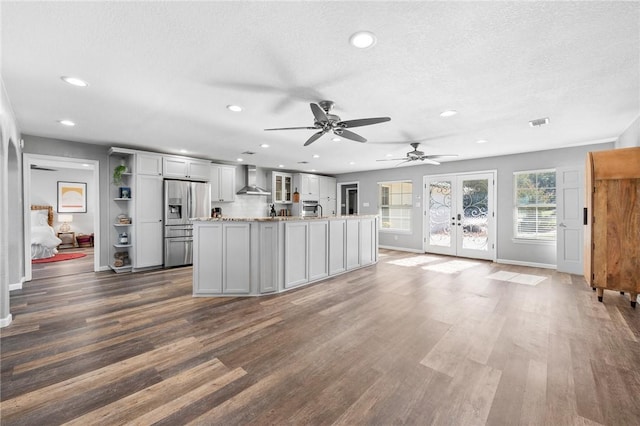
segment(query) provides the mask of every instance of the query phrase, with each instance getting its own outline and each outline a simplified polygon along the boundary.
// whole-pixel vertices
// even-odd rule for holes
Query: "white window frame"
[[[555,232],[553,238],[545,238],[537,229],[535,235],[531,236],[523,236],[518,234],[518,213],[520,208],[535,208],[538,213],[538,209],[551,207],[555,209],[555,216],[557,222],[557,193],[555,193],[554,199],[555,203],[519,204],[518,199],[518,175],[531,174],[556,173],[556,169],[538,169],[536,170],[529,170],[513,172],[513,240],[516,242],[543,243],[551,243],[555,244],[557,240],[557,232]],[[557,191],[557,181],[554,187],[554,191]],[[537,228],[539,224],[538,220],[536,220],[536,228]]]
[[[405,180],[383,181],[378,183],[378,211],[380,219],[380,223],[379,230],[382,232],[402,233],[411,234],[413,227],[413,195],[414,185],[412,179],[403,179]],[[411,192],[409,194],[410,204],[394,205],[384,205],[387,206],[393,206],[397,208],[401,208],[406,210],[409,212],[408,217],[408,228],[397,228],[383,227],[382,200],[382,186],[385,185],[397,184],[400,183],[411,184]],[[401,198],[404,193],[401,192]]]

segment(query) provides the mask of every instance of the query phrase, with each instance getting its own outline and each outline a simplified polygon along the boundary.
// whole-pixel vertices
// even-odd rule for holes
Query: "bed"
[[[56,235],[52,226],[53,222],[53,210],[51,206],[37,205],[31,205],[31,259],[40,259],[53,257],[58,252],[57,248],[62,242]]]

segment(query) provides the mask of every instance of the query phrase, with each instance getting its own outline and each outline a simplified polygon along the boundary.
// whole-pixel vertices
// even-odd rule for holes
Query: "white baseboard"
[[[7,317],[0,319],[0,328],[6,327],[10,325],[12,321],[12,316],[10,313]]]
[[[98,271],[100,272],[105,271],[109,271],[111,270],[109,266],[100,266]]]
[[[497,258],[496,263],[506,264],[531,267],[549,269],[557,269],[557,265],[551,264],[547,264],[531,262],[518,261],[505,259],[498,259]]]
[[[379,245],[379,248],[391,250],[395,250],[399,251],[417,253],[423,254],[424,252],[425,251],[419,249],[407,248],[392,246]]]
[[[23,283],[26,281],[24,276],[20,280],[20,282],[18,283],[9,284],[9,291],[16,290],[21,290],[23,287]]]

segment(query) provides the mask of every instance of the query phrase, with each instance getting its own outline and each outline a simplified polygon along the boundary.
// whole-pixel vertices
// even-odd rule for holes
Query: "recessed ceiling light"
[[[242,107],[241,107],[237,105],[227,105],[227,109],[234,112],[241,112],[243,110]]]
[[[259,145],[261,146],[259,147],[263,148],[267,148],[271,145],[264,143]]]
[[[179,152],[182,153],[187,153],[187,150],[184,149],[180,149]]]
[[[316,169],[312,169],[309,171],[313,172],[316,172]]]
[[[350,165],[354,165],[357,164],[353,161],[349,162]]]
[[[321,157],[317,154],[313,154],[312,158],[313,157],[314,158],[318,158]]]
[[[75,123],[73,121],[64,119],[66,120],[59,120],[58,122],[63,125],[68,126],[75,126]]]
[[[76,77],[62,76],[61,79],[68,84],[80,87],[87,87],[88,83],[85,81]]]
[[[368,48],[376,44],[376,36],[372,33],[368,31],[361,31],[355,33],[351,36],[349,40],[352,45],[357,48],[363,49]]]
[[[284,166],[285,165],[281,164],[277,166],[280,168],[284,168]]]
[[[456,115],[458,112],[455,110],[446,110],[441,113],[440,116],[446,118],[446,117],[450,117]]]
[[[386,154],[386,157],[393,157],[393,154]]]
[[[237,158],[237,160],[235,161],[242,162],[245,160],[243,158]]]
[[[339,137],[335,137],[331,139],[333,140],[331,141],[338,142],[341,140]]]
[[[478,140],[477,139],[476,143],[481,144],[487,143],[489,141],[482,139]]]

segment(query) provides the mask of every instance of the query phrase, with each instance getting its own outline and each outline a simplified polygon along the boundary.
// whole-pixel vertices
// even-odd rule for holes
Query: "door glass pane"
[[[429,245],[451,247],[451,219],[452,215],[451,208],[451,181],[442,181],[438,182],[431,182],[429,188]]]
[[[462,227],[463,231],[462,242],[462,249],[482,250],[484,251],[488,250],[488,213],[489,209],[488,198],[488,179],[480,179],[478,180],[463,180],[462,185],[463,210]]]
[[[282,176],[276,175],[275,192],[275,201],[279,201],[283,200],[282,191],[283,184],[282,181]]]

